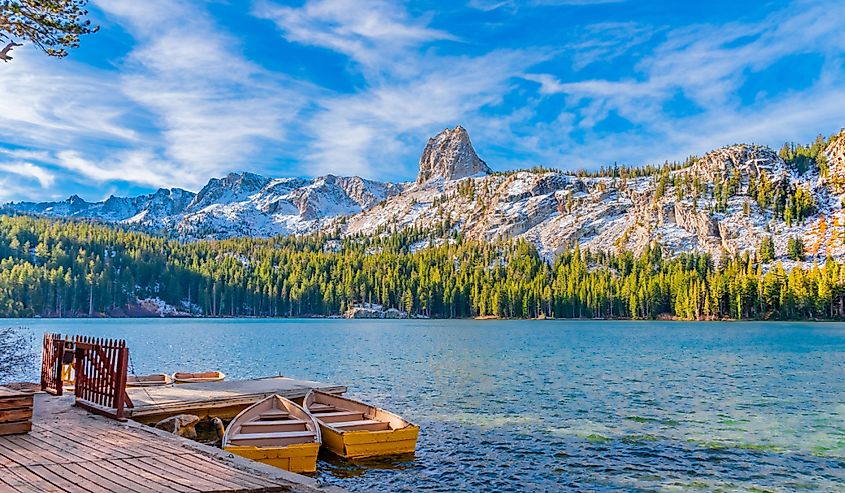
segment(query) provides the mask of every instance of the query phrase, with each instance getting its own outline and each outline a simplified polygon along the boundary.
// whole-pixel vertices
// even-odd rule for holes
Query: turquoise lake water
[[[127,339],[137,374],[185,369],[220,369],[232,380],[277,374],[349,385],[349,395],[391,409],[423,427],[414,458],[353,464],[335,459],[321,459],[318,479],[355,491],[675,491],[845,491],[845,323],[683,323],[677,322],[238,320],[1,320],[0,324],[52,331]]]

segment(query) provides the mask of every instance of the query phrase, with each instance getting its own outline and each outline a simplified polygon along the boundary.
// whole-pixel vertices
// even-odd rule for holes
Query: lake
[[[127,339],[133,369],[137,374],[185,369],[220,369],[232,380],[278,374],[348,385],[350,395],[397,412],[422,426],[416,457],[404,460],[351,463],[329,458],[320,461],[318,479],[355,491],[538,491],[561,490],[620,491],[828,491],[845,489],[845,323],[706,323],[602,321],[433,321],[165,319],[1,320],[2,325],[30,327],[37,330]]]

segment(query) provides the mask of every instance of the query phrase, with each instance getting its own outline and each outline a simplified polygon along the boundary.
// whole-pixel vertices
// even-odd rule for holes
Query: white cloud
[[[398,3],[388,0],[310,0],[300,8],[283,7],[266,1],[259,3],[255,10],[255,15],[274,21],[289,41],[327,48],[347,55],[363,65],[374,66],[384,62],[386,58],[404,53],[407,49],[433,41],[455,39],[450,33],[427,27],[424,22],[410,18]]]
[[[125,151],[113,154],[108,160],[94,161],[83,156],[79,151],[59,151],[55,157],[56,164],[66,170],[75,172],[84,177],[100,183],[112,181],[121,181],[152,186],[164,186],[181,181],[185,178],[174,173],[175,169],[171,163],[158,160],[155,156],[144,151]]]
[[[304,85],[267,71],[249,61],[242,55],[238,40],[222,31],[201,11],[181,5],[172,10],[172,2],[144,2],[146,8],[140,9],[137,2],[127,0],[109,1],[100,3],[101,8],[126,22],[137,43],[124,68],[121,80],[123,89],[129,97],[152,113],[160,131],[163,157],[189,172],[179,174],[181,186],[200,186],[211,177],[250,163],[265,141],[280,141],[284,139],[286,124],[293,120],[304,103],[301,93],[307,89]],[[157,24],[151,12],[167,18],[169,22]]]
[[[29,45],[16,50],[15,63],[5,64],[0,74],[0,92],[3,96],[3,108],[0,114],[0,130],[19,145],[70,145],[79,139],[95,136],[106,141],[133,140],[137,138],[137,133],[120,121],[124,114],[133,109],[123,98],[114,73],[88,67],[70,60],[58,61],[44,57]]]
[[[43,168],[28,162],[14,161],[12,162],[0,162],[0,171],[15,175],[22,177],[36,179],[42,188],[49,188],[55,181],[55,175]]]

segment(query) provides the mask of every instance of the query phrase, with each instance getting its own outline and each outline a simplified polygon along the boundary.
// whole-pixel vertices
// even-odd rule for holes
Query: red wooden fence
[[[123,419],[124,406],[133,407],[132,403],[125,391],[126,387],[128,360],[128,350],[125,341],[78,336],[75,339],[74,367],[76,376],[75,391],[77,405],[91,411],[118,419]]]
[[[127,371],[129,354],[125,341],[81,336],[68,337],[49,333],[44,335],[42,359],[41,386],[43,390],[58,395],[63,395],[62,363],[70,363],[71,358],[75,375],[74,390],[77,405],[96,413],[123,420],[124,407],[134,407],[126,392]]]
[[[42,390],[55,395],[62,395],[63,391],[62,368],[62,362],[64,350],[64,339],[59,333],[44,333],[42,352],[41,385]]]

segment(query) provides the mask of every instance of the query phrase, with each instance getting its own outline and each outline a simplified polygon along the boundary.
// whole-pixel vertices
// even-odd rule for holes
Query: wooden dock
[[[152,423],[169,416],[184,413],[194,414],[200,417],[215,416],[225,419],[232,419],[238,412],[268,395],[277,394],[295,401],[301,400],[310,389],[317,389],[330,393],[341,394],[346,392],[347,387],[306,380],[299,380],[286,377],[268,377],[259,379],[173,385],[158,387],[127,388],[126,391],[134,407],[125,409],[125,414],[128,418],[145,423]]]
[[[132,421],[121,422],[93,415],[73,405],[73,396],[58,397],[39,392],[35,397],[35,402],[32,431],[28,434],[0,437],[0,492],[63,492],[84,493],[117,492],[146,493],[172,491],[186,493],[215,492],[269,492],[286,491],[312,493],[341,490],[334,488],[320,489],[314,480],[231,455],[218,449],[172,435]]]

